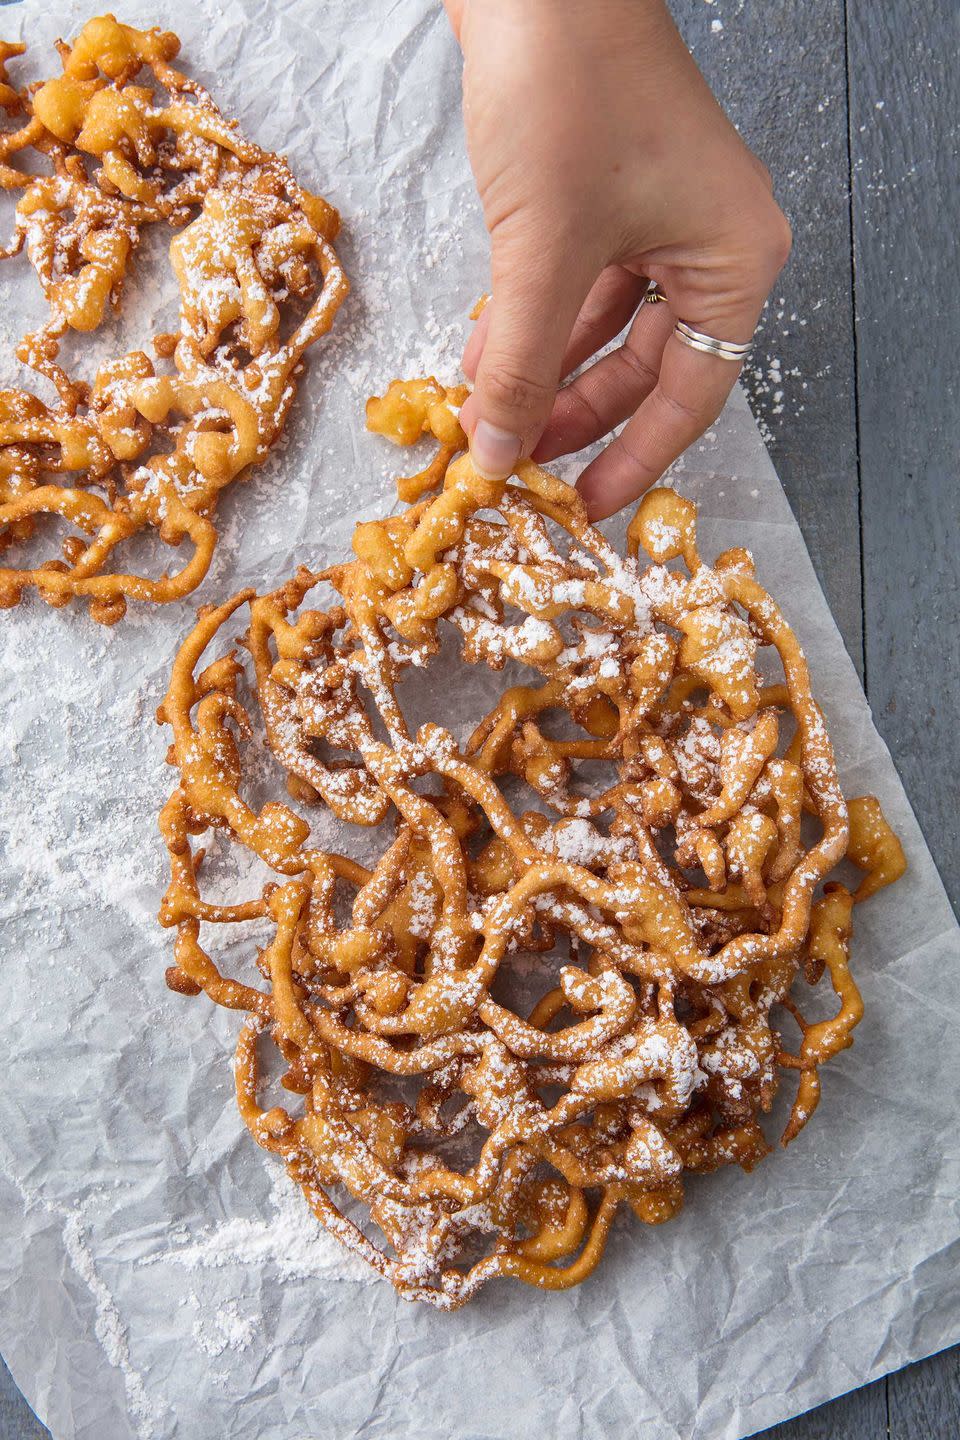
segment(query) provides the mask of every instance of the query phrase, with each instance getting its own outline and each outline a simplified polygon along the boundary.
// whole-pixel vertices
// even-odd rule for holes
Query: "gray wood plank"
[[[49,1433],[36,1417],[20,1393],[4,1363],[0,1358],[0,1440],[49,1440]]]
[[[960,1346],[907,1368],[889,1377],[889,1440],[918,1440],[921,1436],[932,1440],[951,1440],[960,1435]]]
[[[886,1381],[881,1379],[873,1384],[854,1391],[791,1421],[766,1430],[755,1440],[887,1440],[887,1410]],[[930,1435],[925,1440],[947,1440],[946,1436],[941,1437]]]
[[[849,652],[859,667],[862,659],[861,585],[856,446],[844,24],[844,0],[818,0],[817,4],[798,5],[792,0],[767,0],[761,5],[744,5],[741,0],[670,0],[673,13],[710,84],[745,139],[772,171],[777,197],[794,227],[794,251],[766,312],[744,375],[749,395]]]
[[[955,470],[960,449],[960,359],[951,347],[960,333],[960,302],[954,274],[958,205],[960,82],[953,65],[960,36],[960,10],[931,3],[879,9],[865,0],[849,0],[850,101],[859,451],[861,471],[866,682],[875,715],[898,763],[956,908],[960,897],[960,830],[956,813],[956,787],[941,778],[955,773],[960,755],[955,718],[960,707],[960,646],[957,639],[960,583],[960,502]],[[960,1432],[960,1349],[954,1349],[888,1377],[886,1387],[889,1430],[875,1421],[872,1433],[898,1440],[953,1440]],[[846,1433],[837,1402],[769,1435],[794,1440]],[[859,1394],[880,1394],[878,1384]]]
[[[854,169],[854,241],[867,689],[880,728],[890,746],[955,906],[960,905],[960,825],[956,779],[960,760],[960,487],[957,473],[960,442],[960,293],[956,277],[956,240],[960,216],[960,76],[955,63],[960,40],[960,7],[937,0],[912,0],[911,5],[879,6],[871,0],[850,0],[850,123],[856,158]]]

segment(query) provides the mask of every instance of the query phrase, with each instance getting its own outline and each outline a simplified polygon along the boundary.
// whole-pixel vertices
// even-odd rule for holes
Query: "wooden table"
[[[796,235],[793,258],[772,299],[745,379],[761,424],[848,649],[860,670],[877,722],[896,760],[955,907],[960,903],[960,819],[955,778],[960,770],[960,483],[960,286],[957,279],[960,155],[960,7],[952,0],[897,0],[882,6],[874,0],[672,0],[674,12],[702,68],[747,141],[767,162]],[[958,1347],[764,1433],[769,1440],[953,1440],[960,1434],[960,1354]],[[47,1435],[0,1364],[0,1440],[36,1440]]]

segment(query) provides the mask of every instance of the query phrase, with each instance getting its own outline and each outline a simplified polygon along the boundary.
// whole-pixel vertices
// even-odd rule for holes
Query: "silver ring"
[[[699,352],[708,354],[740,364],[746,357],[751,347],[752,342],[742,343],[723,341],[696,330],[681,320],[676,323],[674,332],[681,341],[689,347]]]

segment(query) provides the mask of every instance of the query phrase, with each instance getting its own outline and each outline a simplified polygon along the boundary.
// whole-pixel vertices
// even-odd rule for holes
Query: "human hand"
[[[713,97],[660,0],[444,0],[464,55],[463,102],[468,148],[491,241],[492,297],[466,345],[462,367],[475,386],[460,413],[476,466],[490,475],[507,475],[521,454],[544,462],[587,445],[627,419],[627,426],[584,471],[578,484],[592,518],[607,516],[640,494],[716,419],[740,369],[735,363],[690,349],[673,333],[677,319],[717,339],[744,343],[751,338],[767,295],[790,250],[790,227],[773,198],[768,173],[741,140]],[[559,383],[619,333],[634,316],[624,343],[557,392]],[[641,304],[649,279],[658,283],[669,303]]]

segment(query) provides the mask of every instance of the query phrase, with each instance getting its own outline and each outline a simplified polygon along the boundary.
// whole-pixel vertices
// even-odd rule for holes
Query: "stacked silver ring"
[[[741,343],[718,340],[711,336],[694,329],[681,319],[676,325],[674,332],[682,342],[696,351],[741,364],[748,354],[752,343]],[[653,304],[667,302],[667,296],[656,282],[650,281],[643,298],[646,303]]]
[[[738,343],[719,340],[695,329],[679,319],[675,327],[675,333],[680,340],[692,349],[740,364],[746,357],[751,347],[750,343]]]

